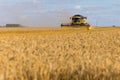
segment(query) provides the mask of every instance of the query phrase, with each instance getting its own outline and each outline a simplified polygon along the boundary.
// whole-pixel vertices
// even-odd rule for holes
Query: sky
[[[120,0],[0,0],[0,26],[4,26],[6,24],[20,24],[24,26],[28,26],[43,27],[58,27],[62,24],[60,23],[69,23],[70,21],[69,17],[74,16],[72,15],[79,14],[85,16],[89,19],[86,21],[92,25],[97,26],[110,26],[114,25],[119,26],[120,24],[120,15],[119,17],[120,11]]]

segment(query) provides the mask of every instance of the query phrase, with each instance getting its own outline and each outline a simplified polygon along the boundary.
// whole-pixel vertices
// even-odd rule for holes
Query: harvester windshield
[[[80,18],[72,18],[72,21],[75,22],[80,22]]]

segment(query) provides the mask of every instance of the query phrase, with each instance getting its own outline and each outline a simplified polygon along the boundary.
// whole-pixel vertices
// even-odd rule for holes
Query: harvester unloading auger
[[[69,19],[71,19],[71,23],[63,24],[61,24],[61,27],[85,27],[90,30],[91,28],[92,30],[92,26],[85,21],[87,21],[87,17],[85,17],[81,15],[74,15],[74,16]]]

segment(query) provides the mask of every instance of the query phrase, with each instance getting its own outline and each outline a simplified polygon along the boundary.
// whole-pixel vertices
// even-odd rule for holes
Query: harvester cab
[[[72,23],[62,24],[61,23],[61,27],[84,27],[91,28],[91,25],[87,23],[87,17],[85,17],[81,15],[75,15],[71,17],[70,16],[71,22]]]

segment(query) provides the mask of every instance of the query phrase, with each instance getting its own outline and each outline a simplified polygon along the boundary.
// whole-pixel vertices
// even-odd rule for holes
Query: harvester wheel
[[[91,30],[92,28],[92,26],[90,26],[89,25],[88,30]]]

